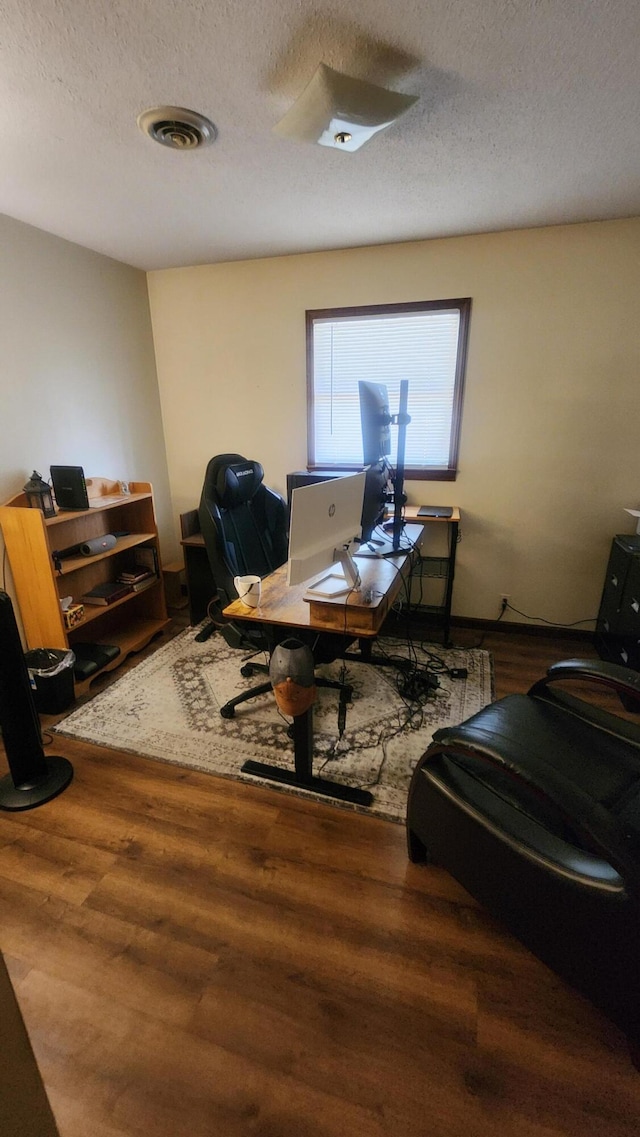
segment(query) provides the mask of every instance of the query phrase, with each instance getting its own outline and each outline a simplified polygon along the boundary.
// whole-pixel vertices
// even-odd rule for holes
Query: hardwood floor
[[[62,1137],[426,1137],[578,1137],[632,1137],[640,1126],[640,1080],[621,1033],[498,926],[443,870],[408,863],[403,827],[255,786],[236,784],[68,739],[57,739],[48,751],[66,755],[76,768],[73,784],[58,799],[30,812],[0,814],[0,941]],[[580,641],[492,633],[482,643],[494,656],[497,695],[526,688],[555,659],[595,653]],[[455,629],[456,643],[474,645],[479,632]]]

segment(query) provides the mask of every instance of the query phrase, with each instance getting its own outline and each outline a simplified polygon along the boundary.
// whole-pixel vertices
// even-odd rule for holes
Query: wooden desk
[[[452,515],[449,517],[418,517],[419,505],[406,505],[404,508],[404,517],[407,522],[425,525],[437,524],[441,525],[454,523],[459,524],[461,517],[459,507],[452,507]]]
[[[443,642],[447,647],[450,643],[450,629],[452,597],[460,519],[460,510],[454,506],[451,518],[417,518],[418,506],[405,506],[405,521],[422,527],[427,537],[421,561],[421,574],[427,577],[440,576],[447,578],[444,603],[440,606],[425,606],[416,610],[430,612],[443,619]],[[186,580],[189,603],[190,624],[196,625],[206,617],[208,602],[217,595],[199,522],[197,509],[181,514],[181,542],[185,563]],[[428,536],[433,527],[448,526],[449,547],[447,556],[430,556],[428,552]],[[367,631],[364,627],[358,634],[367,636]],[[309,626],[303,623],[291,626]]]
[[[443,644],[450,647],[450,630],[452,599],[457,545],[459,537],[460,511],[457,506],[452,507],[452,515],[448,518],[421,518],[417,517],[419,506],[406,505],[402,511],[405,521],[424,525],[427,531],[434,533],[433,526],[439,527],[448,526],[448,552],[446,556],[429,555],[428,549],[423,551],[419,568],[421,578],[442,578],[445,582],[445,594],[443,603],[435,605],[421,603],[414,606],[415,611],[432,614],[443,620]],[[299,470],[287,474],[287,495],[290,506],[294,489],[342,476],[338,470]],[[427,484],[423,488],[427,496]]]
[[[375,661],[371,653],[371,644],[377,635],[388,612],[408,576],[414,553],[410,551],[386,558],[364,557],[356,558],[361,580],[360,590],[332,599],[304,599],[308,583],[289,587],[286,582],[287,566],[282,566],[262,581],[261,602],[257,608],[250,608],[237,599],[223,610],[224,616],[236,620],[333,634],[360,638],[362,655],[355,658],[363,662],[378,662],[386,664],[386,660]],[[249,759],[242,767],[243,772],[366,806],[371,805],[373,798],[370,792],[313,776],[312,772],[313,754],[313,708],[293,719],[294,771]],[[410,525],[405,528],[406,539],[417,549],[423,535],[422,526]],[[341,653],[341,657],[350,658],[348,654]]]
[[[391,558],[355,557],[361,579],[360,590],[332,599],[303,599],[309,583],[289,587],[286,582],[287,565],[282,566],[263,580],[260,606],[251,609],[238,599],[225,608],[223,614],[232,619],[340,634],[375,638],[379,631],[409,572],[413,552],[407,551]],[[403,537],[418,551],[423,535],[421,525],[407,525]]]

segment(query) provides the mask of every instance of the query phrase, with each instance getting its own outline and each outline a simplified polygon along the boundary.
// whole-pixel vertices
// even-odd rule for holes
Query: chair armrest
[[[640,705],[640,673],[620,665],[599,660],[569,659],[554,664],[548,669],[546,677],[536,682],[527,693],[533,696],[543,695],[549,683],[560,680],[584,679],[599,683],[637,699]]]
[[[603,686],[619,696],[626,710],[640,713],[640,674],[620,665],[594,660],[571,659],[556,663],[549,668],[546,676],[534,684],[528,692],[528,696],[569,710],[583,719],[619,737],[638,749],[640,757],[640,724],[612,711],[596,705],[593,701],[562,689],[562,681],[584,681],[588,684]],[[624,702],[625,698],[631,700],[631,704]]]
[[[424,771],[430,783],[488,831],[492,831],[499,839],[517,850],[521,856],[540,863],[571,880],[576,885],[616,892],[620,894],[626,893],[625,881],[605,856],[587,850],[578,843],[571,831],[561,832],[547,819],[537,816],[521,802],[509,799],[493,781],[484,781],[476,772],[466,769],[459,761],[459,756],[442,754]]]
[[[560,811],[572,830],[588,841],[588,847],[606,857],[626,881],[640,884],[640,849],[635,841],[630,841],[624,825],[584,787],[566,775],[562,759],[562,752],[571,745],[571,721],[573,717],[591,724],[637,752],[640,765],[640,726],[596,708],[564,691],[548,689],[545,681],[541,681],[535,695],[511,695],[486,707],[463,723],[436,731],[430,746],[416,768],[416,772],[441,754],[477,764],[478,776],[483,780],[482,769],[500,771],[516,784],[520,784]],[[553,763],[545,759],[545,748],[555,746]],[[562,677],[575,678],[569,666]]]
[[[436,737],[415,767],[409,791],[409,801],[419,779],[425,776],[426,768],[437,766],[442,759],[477,763],[477,777],[481,785],[485,781],[482,771],[499,770],[509,774],[515,783],[520,782],[539,795],[541,803],[548,802],[557,808],[567,821],[570,829],[588,839],[588,844],[582,847],[591,849],[591,854],[606,860],[622,878],[629,892],[638,895],[640,874],[638,851],[627,841],[624,829],[612,815],[579,787],[565,779],[561,769],[541,770],[537,762],[532,766],[505,764],[503,753],[479,739],[473,741],[453,728],[437,732]]]

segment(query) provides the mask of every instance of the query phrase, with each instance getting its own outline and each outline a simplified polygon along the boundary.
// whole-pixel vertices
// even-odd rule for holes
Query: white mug
[[[252,607],[258,607],[260,603],[261,593],[261,577],[254,575],[246,575],[234,577],[234,585],[237,591],[240,601],[247,606]]]

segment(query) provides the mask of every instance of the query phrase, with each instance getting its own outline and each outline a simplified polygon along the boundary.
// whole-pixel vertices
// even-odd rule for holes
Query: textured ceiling
[[[636,0],[365,0],[328,4],[320,0],[6,0],[0,0],[0,211],[142,269],[147,269],[635,215],[640,214],[640,3]],[[279,138],[271,130],[300,93],[321,61],[345,73],[421,97],[400,121],[352,155]],[[160,103],[196,109],[215,121],[219,134],[213,147],[181,154],[152,142],[136,128],[137,114]]]

